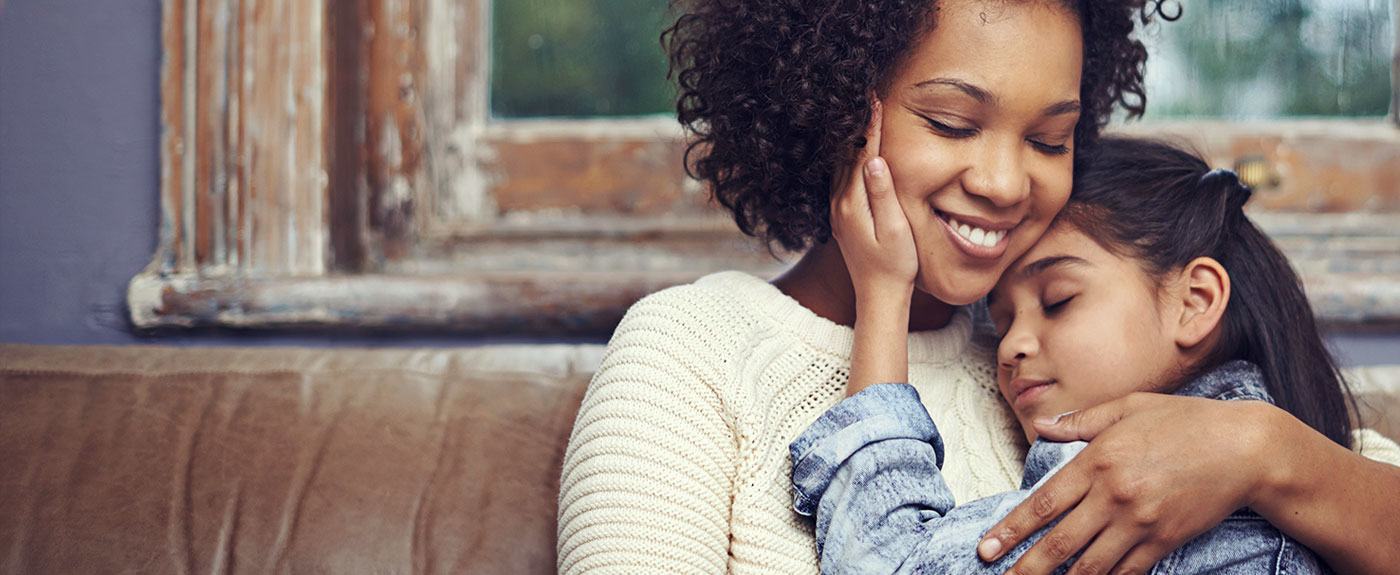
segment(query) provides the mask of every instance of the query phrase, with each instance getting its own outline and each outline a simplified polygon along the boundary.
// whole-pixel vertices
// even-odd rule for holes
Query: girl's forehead
[[[1045,233],[1024,255],[1009,266],[993,290],[992,300],[996,300],[998,294],[1036,280],[1056,270],[1071,267],[1081,269],[1099,267],[1107,263],[1107,258],[1115,257],[1073,225],[1057,220]]]

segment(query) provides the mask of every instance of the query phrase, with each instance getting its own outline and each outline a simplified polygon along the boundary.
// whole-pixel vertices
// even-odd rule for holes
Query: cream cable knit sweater
[[[817,560],[810,523],[793,512],[788,444],[824,411],[844,397],[853,331],[817,316],[762,279],[740,272],[722,272],[648,296],[631,308],[613,336],[600,367],[585,396],[571,436],[562,471],[558,533],[559,573],[817,573]],[[991,342],[975,332],[969,313],[961,310],[946,329],[909,335],[910,378],[942,432],[947,450],[943,472],[959,502],[1018,487],[1025,439],[996,391]],[[1361,447],[1392,451],[1368,455],[1400,465],[1400,449],[1372,432]]]

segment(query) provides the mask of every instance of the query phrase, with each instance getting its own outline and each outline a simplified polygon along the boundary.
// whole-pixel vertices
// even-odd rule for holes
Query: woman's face
[[[1071,225],[1057,225],[1007,270],[989,297],[991,314],[1001,339],[998,348],[998,386],[1031,440],[1035,438],[1030,421],[1096,405],[1138,391],[1160,391],[1172,382],[1184,363],[1171,332],[1170,314],[1161,307],[1163,293],[1136,260],[1115,256]]]
[[[909,219],[921,261],[916,287],[944,302],[957,305],[971,303],[987,294],[1007,266],[1036,242],[1069,196],[1072,178],[1072,143],[1078,115],[1083,42],[1077,17],[1054,1],[998,2],[979,0],[940,0],[934,29],[923,37],[886,85],[882,98],[885,106],[881,152],[889,166],[900,202]]]

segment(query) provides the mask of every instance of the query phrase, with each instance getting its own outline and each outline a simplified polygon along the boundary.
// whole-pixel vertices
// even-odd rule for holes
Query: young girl
[[[1005,572],[1047,528],[989,564],[976,557],[977,542],[995,523],[1087,444],[1036,441],[1036,424],[1135,392],[1156,392],[1216,400],[1272,401],[1337,443],[1349,445],[1348,392],[1319,335],[1303,290],[1285,258],[1241,211],[1251,192],[1230,171],[1209,169],[1199,157],[1165,144],[1145,140],[1109,139],[1079,167],[1072,199],[1040,242],[1009,267],[987,299],[999,338],[997,385],[1032,443],[1020,489],[957,505],[940,473],[944,443],[913,387],[899,382],[904,361],[887,352],[907,339],[902,330],[882,326],[878,316],[859,320],[847,398],[823,415],[790,445],[797,511],[814,515],[823,573],[928,572]],[[1162,559],[1158,573],[1321,573],[1318,558],[1257,515],[1243,509]],[[882,217],[898,216],[869,199],[876,230]],[[1079,566],[1094,574],[1111,566]],[[888,325],[902,325],[894,313]]]

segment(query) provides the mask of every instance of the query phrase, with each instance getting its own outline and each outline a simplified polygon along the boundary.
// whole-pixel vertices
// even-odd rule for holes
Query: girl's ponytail
[[[1236,208],[1233,221],[1216,257],[1230,274],[1232,291],[1214,357],[1216,361],[1243,359],[1254,363],[1263,371],[1268,389],[1277,404],[1340,445],[1349,447],[1352,427],[1348,414],[1351,395],[1320,335],[1313,313],[1300,280],[1284,256],[1260,229]],[[1248,198],[1247,192],[1227,192]]]
[[[1349,446],[1352,426],[1349,416],[1350,393],[1322,339],[1301,283],[1284,255],[1242,211],[1252,193],[1231,170],[1212,170],[1196,155],[1165,143],[1140,139],[1109,137],[1080,159],[1072,198],[1060,217],[1113,252],[1142,261],[1149,274],[1159,278],[1198,257],[1213,257],[1229,272],[1232,288],[1216,347],[1197,370],[1206,370],[1226,361],[1240,359],[1256,364],[1263,372],[1268,390],[1278,405],[1342,446]]]

